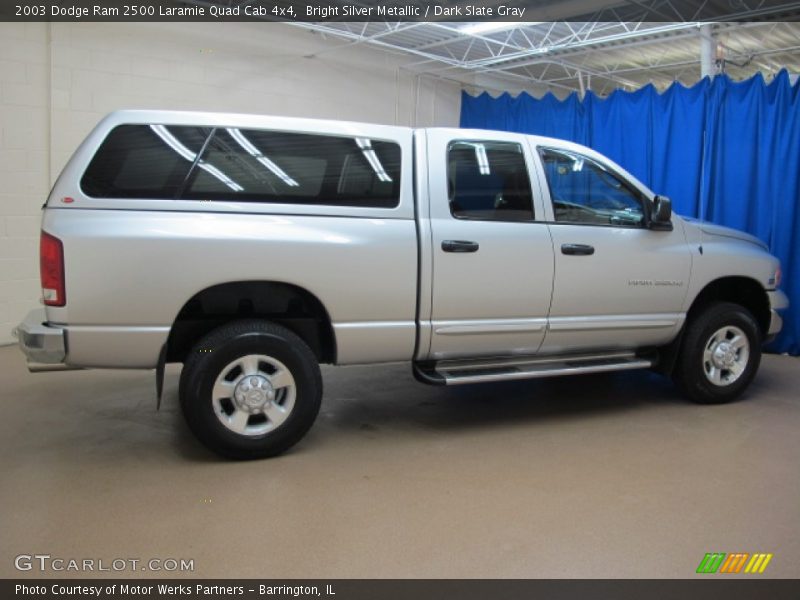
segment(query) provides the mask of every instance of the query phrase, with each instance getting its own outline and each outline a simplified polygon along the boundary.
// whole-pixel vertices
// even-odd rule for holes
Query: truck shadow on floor
[[[373,440],[388,444],[396,439],[438,437],[467,431],[473,433],[489,432],[505,427],[551,427],[566,423],[592,426],[594,421],[611,416],[623,419],[628,416],[661,421],[666,416],[663,412],[682,408],[696,417],[697,411],[714,410],[718,407],[698,407],[681,395],[668,378],[648,370],[644,370],[440,387],[424,385],[414,379],[408,364],[393,364],[380,367],[323,367],[324,393],[319,417],[309,433],[289,454],[312,453],[355,440]],[[179,443],[187,458],[216,458],[202,449],[181,421],[179,425]],[[769,393],[771,386],[769,377],[761,376],[735,404]],[[177,388],[172,400],[177,405]]]
[[[665,404],[687,404],[668,379],[648,371],[612,373],[465,385],[448,387],[433,387],[417,384],[406,368],[392,367],[378,374],[365,369],[361,372],[328,376],[320,420],[339,431],[356,431],[373,432],[383,429],[417,428],[443,430],[478,429],[507,423],[536,422],[544,420],[587,419],[612,412],[623,412],[661,406]]]
[[[380,369],[366,367],[326,368],[323,373],[325,390],[319,417],[309,433],[289,454],[325,451],[326,446],[351,438],[381,440],[388,444],[397,437],[439,435],[451,432],[489,430],[505,426],[537,425],[567,420],[589,420],[613,413],[624,413],[672,404],[689,404],[678,393],[668,379],[648,371],[598,374],[444,387],[426,386],[415,381],[408,365],[391,365]],[[217,460],[213,454],[204,450],[194,439],[184,423],[179,421],[176,428],[175,446],[189,460]],[[166,402],[177,405],[177,390],[170,390]]]
[[[294,456],[333,451],[350,442],[370,441],[391,447],[406,439],[423,440],[456,439],[461,432],[480,434],[522,427],[531,432],[539,428],[552,428],[565,423],[590,427],[596,419],[632,416],[661,422],[665,411],[685,408],[690,420],[705,408],[693,406],[679,394],[668,379],[645,370],[628,372],[441,387],[427,386],[414,381],[408,363],[373,367],[324,368],[324,393],[319,417],[306,438],[288,453]],[[13,392],[39,399],[29,403],[29,413],[7,441],[10,447],[58,454],[63,461],[80,460],[84,453],[102,452],[111,461],[127,460],[160,461],[171,451],[178,460],[218,462],[218,458],[196,441],[181,418],[178,397],[178,365],[168,371],[161,410],[156,412],[151,373],[125,371],[53,373]],[[742,401],[759,400],[786,388],[776,362],[767,362]],[[36,433],[43,420],[60,422],[44,447]]]

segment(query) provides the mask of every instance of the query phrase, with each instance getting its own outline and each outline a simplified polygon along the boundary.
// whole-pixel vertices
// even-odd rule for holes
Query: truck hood
[[[681,217],[686,221],[697,228],[706,236],[715,236],[735,239],[754,244],[765,250],[769,249],[765,243],[756,237],[750,234],[731,228],[719,225],[709,222],[687,217]]]

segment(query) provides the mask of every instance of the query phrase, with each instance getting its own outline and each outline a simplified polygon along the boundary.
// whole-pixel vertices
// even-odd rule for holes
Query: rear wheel
[[[706,404],[725,403],[734,399],[746,389],[756,374],[761,358],[761,336],[759,328],[751,313],[742,306],[731,303],[716,303],[707,307],[689,323],[673,377],[678,388],[694,402]]]
[[[193,348],[184,365],[180,386],[181,407],[188,425],[197,438],[210,449],[226,457],[240,459],[262,458],[279,454],[299,441],[312,425],[319,411],[322,391],[321,375],[316,358],[304,341],[286,328],[264,321],[250,320],[231,323],[210,332]]]

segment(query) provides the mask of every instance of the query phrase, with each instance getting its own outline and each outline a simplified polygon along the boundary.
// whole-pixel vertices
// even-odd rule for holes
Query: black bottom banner
[[[92,579],[36,580],[0,580],[0,598],[48,598],[59,600],[82,598],[163,600],[178,598],[189,600],[233,599],[250,600],[323,598],[327,600],[411,600],[470,599],[512,600],[592,598],[639,599],[680,599],[695,598],[729,600],[747,599],[794,600],[800,597],[800,582],[796,580],[702,580],[416,580],[346,580],[342,579],[320,580],[192,580],[188,579],[162,580],[112,580]]]

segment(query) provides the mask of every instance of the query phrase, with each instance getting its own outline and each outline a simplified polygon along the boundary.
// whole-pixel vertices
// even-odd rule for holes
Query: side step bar
[[[653,359],[641,357],[631,352],[616,352],[612,353],[573,356],[521,357],[520,358],[467,360],[448,360],[431,363],[415,363],[413,367],[415,377],[425,383],[437,385],[453,385],[535,378],[649,368],[655,363]]]

